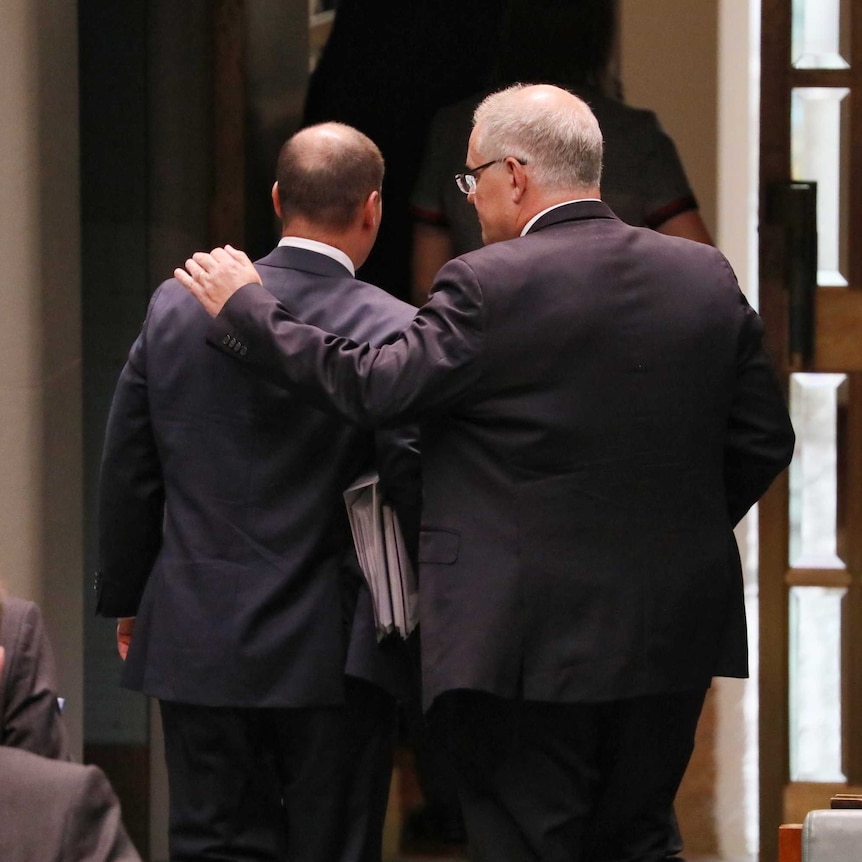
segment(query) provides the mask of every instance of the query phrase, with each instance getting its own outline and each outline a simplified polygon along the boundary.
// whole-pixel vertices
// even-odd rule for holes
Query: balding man
[[[379,862],[395,735],[398,644],[377,642],[370,596],[355,561],[342,493],[357,475],[375,465],[409,535],[411,518],[418,522],[418,459],[414,438],[395,432],[372,434],[265,382],[204,344],[208,316],[175,280],[160,285],[119,381],[109,419],[101,474],[99,614],[118,617],[121,654],[130,640],[122,684],[159,699],[169,775],[171,860],[290,860],[294,862]],[[284,234],[276,249],[256,264],[270,294],[323,327],[375,345],[392,339],[411,322],[415,308],[354,277],[375,241],[381,217],[382,156],[370,139],[348,126],[328,123],[298,132],[281,150],[272,197]],[[227,339],[230,355],[243,356],[247,348],[235,339]]]
[[[239,362],[298,393],[322,398],[355,421],[374,424],[420,418],[423,444],[423,505],[420,553],[423,677],[427,707],[446,718],[459,772],[465,819],[475,859],[609,862],[666,859],[671,843],[671,805],[690,756],[705,693],[715,675],[746,676],[747,654],[741,568],[732,528],[790,461],[794,438],[782,392],[762,348],[762,323],[743,297],[728,263],[715,248],[624,224],[599,199],[603,139],[587,104],[555,86],[514,87],[486,98],[476,112],[464,172],[456,180],[477,209],[486,246],[446,264],[437,275],[429,301],[398,341],[382,349],[337,338],[295,321],[302,311],[281,305],[255,283],[256,273],[234,249],[196,255],[178,276],[215,317],[207,338],[217,347],[227,334],[249,346]]]

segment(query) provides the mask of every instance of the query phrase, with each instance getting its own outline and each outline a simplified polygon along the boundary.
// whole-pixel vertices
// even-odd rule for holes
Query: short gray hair
[[[579,105],[563,107],[539,104],[526,110],[517,95],[529,85],[518,84],[487,96],[475,110],[473,119],[474,127],[479,127],[476,144],[485,158],[513,156],[529,164],[534,180],[549,190],[581,190],[599,187],[602,173],[603,141],[597,120],[585,102],[570,93]]]

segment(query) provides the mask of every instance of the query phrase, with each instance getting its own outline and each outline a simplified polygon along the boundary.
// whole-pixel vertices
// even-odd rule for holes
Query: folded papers
[[[395,630],[405,639],[418,623],[418,582],[407,552],[397,512],[384,500],[377,473],[369,473],[361,476],[344,492],[345,503],[359,563],[372,596],[378,641]]]

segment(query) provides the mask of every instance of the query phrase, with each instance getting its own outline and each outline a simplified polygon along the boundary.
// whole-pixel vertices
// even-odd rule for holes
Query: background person
[[[452,182],[452,175],[463,170],[463,161],[475,108],[490,92],[518,83],[552,83],[568,89],[586,101],[597,118],[605,141],[601,196],[619,218],[630,224],[707,243],[711,241],[675,145],[653,112],[624,104],[617,83],[608,77],[609,63],[616,35],[616,9],[612,0],[513,0],[506,14],[492,85],[440,110],[431,124],[410,205],[414,224],[411,265],[414,303],[422,305],[439,268],[451,258],[482,246],[477,213]]]
[[[67,762],[65,735],[57,708],[50,647],[41,625],[41,615],[33,602],[5,597],[2,603],[0,666],[4,709],[0,710],[4,722],[0,757],[0,859],[18,862],[42,862],[46,860],[73,860],[77,862],[141,862],[122,824],[119,803],[105,775],[96,767]]]
[[[7,657],[4,668],[0,673],[0,744],[28,751],[45,757],[70,761],[71,756],[66,727],[62,718],[54,656],[45,628],[40,608],[35,602],[8,595],[0,586],[0,645],[5,649]]]

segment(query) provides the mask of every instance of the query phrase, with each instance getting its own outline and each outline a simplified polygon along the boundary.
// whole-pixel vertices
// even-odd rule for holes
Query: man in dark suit
[[[265,382],[204,344],[207,315],[174,279],[158,288],[118,384],[108,424],[100,486],[99,614],[120,617],[121,651],[130,637],[123,684],[160,699],[169,778],[171,859],[379,860],[395,735],[398,644],[377,644],[370,596],[355,562],[342,494],[358,473],[375,464],[409,536],[411,520],[418,520],[418,459],[414,438],[401,431],[372,434]],[[382,156],[368,137],[345,125],[326,124],[301,131],[280,152],[273,201],[284,230],[280,246],[256,264],[271,293],[323,327],[378,344],[392,339],[410,323],[416,309],[353,277],[374,243],[381,216]],[[230,353],[245,354],[244,344],[228,339]]]
[[[486,246],[444,265],[414,323],[389,347],[358,345],[303,324],[260,287],[245,257],[233,248],[195,255],[177,275],[214,317],[207,339],[216,347],[228,336],[248,347],[240,363],[369,425],[421,418],[423,471],[420,600],[425,704],[449,723],[469,837],[476,860],[558,861],[664,860],[670,847],[673,799],[690,756],[704,696],[714,676],[746,676],[747,651],[741,568],[732,528],[789,462],[795,440],[781,390],[763,350],[761,321],[745,300],[727,261],[715,248],[623,224],[599,199],[602,135],[587,104],[563,90],[548,85],[511,88],[486,99],[478,109],[460,184],[477,208]]]

